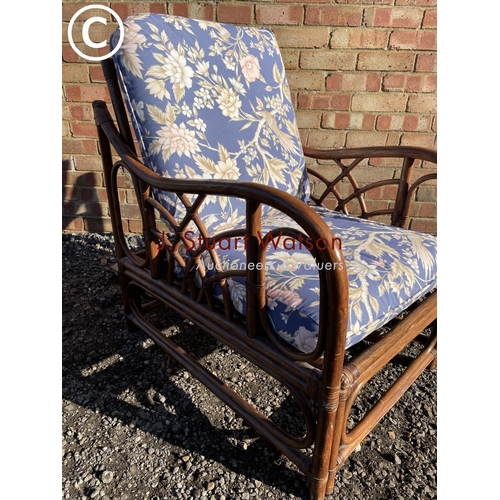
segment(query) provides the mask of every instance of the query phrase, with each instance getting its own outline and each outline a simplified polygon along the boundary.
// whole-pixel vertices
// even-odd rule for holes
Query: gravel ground
[[[172,361],[141,332],[129,333],[125,324],[112,237],[98,234],[64,234],[63,239],[63,307],[62,498],[67,499],[141,500],[180,499],[308,499],[308,492],[304,478],[294,466],[182,368]],[[327,499],[436,499],[436,372],[426,371],[346,462],[337,477],[334,494]],[[186,349],[244,394],[265,413],[289,430],[299,432],[304,424],[293,415],[294,403],[285,388],[171,311],[155,312],[153,320],[165,325],[164,334],[172,336]],[[367,387],[367,394],[353,411],[353,418],[360,418],[366,405],[404,369],[402,361],[389,368]],[[139,243],[137,237],[130,237],[132,245]]]

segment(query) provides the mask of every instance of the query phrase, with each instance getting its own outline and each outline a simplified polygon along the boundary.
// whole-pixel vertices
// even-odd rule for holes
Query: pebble
[[[114,262],[113,241],[109,236],[87,233],[80,235],[63,235],[63,284],[63,396],[64,476],[62,498],[102,500],[162,500],[166,498],[215,500],[246,499],[290,500],[308,497],[305,479],[292,464],[192,377],[172,359],[168,365],[166,355],[140,332],[129,333],[124,319],[119,277],[109,269]],[[436,498],[436,372],[426,371],[416,380],[416,390],[407,392],[390,412],[356,448],[338,473],[332,498],[355,500],[371,498],[374,492],[391,489],[391,499]],[[238,385],[248,394],[252,404],[293,434],[303,435],[303,419],[288,418],[287,410],[297,406],[284,387],[273,379],[267,379],[249,363],[207,337],[198,335],[196,328],[169,309],[159,315],[169,327],[166,334],[178,337],[187,345],[182,347],[234,386]],[[400,369],[388,367],[388,374],[365,385],[366,397],[359,395],[349,417],[356,423],[367,410],[367,404],[388,388],[392,374]]]
[[[102,474],[101,479],[103,483],[108,484],[112,482],[113,478],[113,472],[111,471],[104,471]]]

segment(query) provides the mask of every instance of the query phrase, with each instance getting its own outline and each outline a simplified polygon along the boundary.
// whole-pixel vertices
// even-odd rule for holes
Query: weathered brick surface
[[[436,105],[436,35],[437,17],[436,0],[273,0],[163,1],[130,1],[99,2],[114,9],[122,19],[131,14],[155,12],[243,25],[268,26],[275,32],[280,46],[297,113],[297,120],[302,141],[310,146],[321,148],[356,147],[379,145],[409,145],[435,148],[437,128]],[[67,31],[70,19],[76,11],[92,2],[62,0],[62,131],[63,173],[63,228],[68,231],[110,231],[111,227],[91,104],[96,99],[109,100],[100,64],[88,61],[77,55],[69,45]],[[418,189],[411,227],[418,230],[436,231],[435,186],[426,185]],[[129,176],[120,174],[118,180],[125,219],[123,226],[125,231],[140,232],[141,227],[137,204]],[[367,198],[373,208],[386,206],[393,195],[394,186],[369,192]],[[96,14],[113,21],[109,14],[93,10],[85,13],[76,23],[74,37],[77,46],[86,54],[81,33],[83,21]],[[370,165],[382,167],[392,176],[399,161],[394,159],[370,160]],[[314,165],[329,175],[332,163],[307,159],[307,165]],[[107,33],[105,25],[94,24],[90,35],[96,40]],[[359,174],[363,182],[369,182],[376,169],[365,167]],[[419,175],[432,172],[434,167],[427,165],[415,169]]]
[[[302,23],[304,14],[304,8],[300,5],[256,5],[256,20],[258,24],[265,25],[298,25]]]

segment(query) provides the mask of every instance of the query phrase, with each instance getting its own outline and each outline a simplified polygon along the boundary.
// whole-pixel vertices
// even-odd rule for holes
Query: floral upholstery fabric
[[[346,348],[353,345],[398,315],[414,302],[436,287],[437,274],[437,243],[435,237],[428,235],[346,215],[320,207],[314,207],[329,226],[338,240],[320,244],[341,245],[349,278],[349,315]],[[316,345],[319,326],[319,281],[317,267],[305,241],[294,240],[279,234],[267,246],[266,263],[266,288],[268,317],[276,333],[291,345],[304,352],[311,352]],[[243,238],[222,241],[216,247],[224,270],[243,269],[246,261]],[[236,277],[228,280],[232,302],[236,309],[244,315],[246,310],[246,292],[243,279]],[[300,229],[294,221],[284,214],[273,211],[263,221],[261,236],[264,240],[266,232],[276,228],[291,227]],[[206,270],[212,271],[213,265],[207,251],[204,261]],[[192,238],[193,245],[199,242]]]
[[[125,40],[114,59],[145,164],[155,172],[172,178],[245,180],[275,187],[309,202],[309,183],[283,64],[274,35],[268,29],[239,27],[170,16],[148,14],[128,18],[125,22]],[[353,345],[400,313],[412,303],[436,286],[436,240],[430,236],[348,216],[316,207],[341,243],[350,282],[349,317],[346,347]],[[317,342],[319,315],[319,281],[314,259],[305,246],[284,237],[270,243],[266,259],[266,288],[268,316],[275,331],[286,342],[303,352],[312,352]],[[242,199],[209,196],[199,212],[210,233],[245,226],[245,205]],[[216,247],[225,269],[242,268],[246,263],[244,242],[234,239]],[[297,227],[289,217],[264,207],[262,234],[276,227]],[[243,315],[246,311],[246,292],[243,278],[228,279],[233,306]],[[156,191],[156,199],[178,219],[186,212],[174,195]],[[212,264],[207,251],[204,264],[209,274]],[[111,39],[113,48],[119,37],[116,32]],[[192,233],[194,245],[197,234]]]
[[[274,34],[266,28],[240,27],[172,16],[148,14],[126,18],[124,44],[113,58],[122,83],[144,163],[157,173],[174,178],[241,180],[270,185],[307,201],[309,196],[309,183],[284,66]],[[214,229],[221,223],[236,222],[244,219],[245,210],[244,201],[226,197],[208,197],[200,212],[203,221],[209,230]],[[180,217],[184,214],[184,206],[174,197],[164,193],[155,193],[156,198],[174,215]],[[118,31],[111,38],[112,48],[118,42]]]

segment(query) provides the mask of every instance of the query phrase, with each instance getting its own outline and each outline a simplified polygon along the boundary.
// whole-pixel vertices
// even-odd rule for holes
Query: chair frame
[[[328,226],[311,207],[291,195],[271,187],[245,182],[218,180],[189,180],[161,177],[142,164],[136,153],[132,134],[113,63],[108,59],[102,63],[116,118],[118,130],[104,101],[95,101],[93,105],[121,280],[125,312],[129,329],[141,329],[164,351],[194,376],[301,469],[309,481],[310,499],[321,500],[333,491],[335,476],[350,454],[426,368],[434,368],[437,358],[437,328],[429,337],[421,332],[437,319],[437,291],[432,292],[391,323],[389,333],[370,335],[369,347],[348,362],[344,361],[348,314],[348,277],[341,249],[334,247],[310,250],[319,265],[320,295],[320,326],[317,346],[312,353],[300,353],[276,337],[267,320],[265,288],[265,248],[258,237],[261,226],[261,208],[263,204],[276,208],[294,219],[302,229],[302,233],[286,228],[279,228],[285,235],[332,239],[333,235]],[[415,191],[422,183],[436,178],[435,174],[426,175],[411,183],[412,169],[417,160],[437,163],[437,152],[421,148],[398,146],[332,150],[320,150],[303,147],[305,156],[322,160],[332,160],[341,168],[341,174],[331,181],[318,171],[308,168],[309,173],[325,184],[322,196],[312,195],[313,202],[321,206],[329,194],[338,199],[337,210],[346,211],[346,203],[355,198],[359,201],[363,218],[389,214],[393,225],[406,228]],[[296,437],[283,430],[151,324],[144,316],[145,311],[159,306],[169,307],[279,381],[289,390],[301,409],[307,428],[305,436]],[[194,222],[207,243],[243,234],[229,230],[214,236],[208,234],[197,212],[201,203],[209,195],[238,197],[246,200],[247,263],[263,263],[262,269],[247,265],[246,271],[219,271],[212,277],[202,276],[203,284],[201,288],[195,284],[189,271],[200,261],[200,251],[185,262],[178,252],[189,222]],[[364,385],[413,340],[420,342],[420,352],[399,378],[353,429],[346,430],[350,409]],[[117,175],[120,167],[130,173],[141,213],[145,249],[135,253],[127,246],[122,224]],[[401,177],[359,187],[351,171],[365,158],[402,158]],[[372,212],[367,211],[363,195],[368,189],[397,184],[397,194],[393,208]],[[234,275],[245,276],[247,305],[245,322],[233,309],[227,290],[226,278]],[[151,195],[152,188],[175,193],[186,207],[186,215],[182,221],[175,220]],[[166,243],[157,224],[157,211],[169,220],[176,237]],[[337,187],[345,178],[351,182],[353,193],[343,199]],[[224,303],[214,300],[210,290],[216,281],[222,287]],[[184,277],[180,284],[173,272],[175,262],[186,267]],[[312,458],[301,450],[314,445]],[[141,293],[152,300],[146,304],[141,303]],[[215,263],[220,260],[214,249],[210,253]],[[185,194],[197,195],[191,204]],[[112,145],[119,159],[113,163]]]

